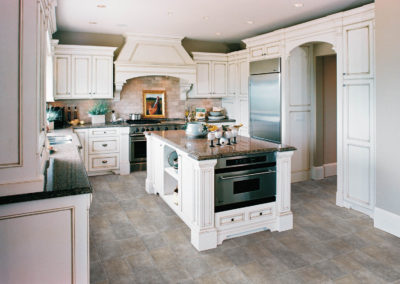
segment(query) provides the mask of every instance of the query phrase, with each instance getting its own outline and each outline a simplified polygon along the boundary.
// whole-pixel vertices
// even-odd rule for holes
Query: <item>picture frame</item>
[[[164,90],[143,90],[143,114],[145,118],[165,118],[166,116],[166,111],[165,113],[166,105],[166,91]]]

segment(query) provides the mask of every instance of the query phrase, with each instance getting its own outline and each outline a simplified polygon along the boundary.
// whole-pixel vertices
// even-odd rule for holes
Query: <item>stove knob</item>
[[[145,130],[145,128],[141,128],[141,132],[144,132]]]
[[[176,131],[178,129],[176,125],[174,128]]]
[[[155,129],[152,127],[151,126],[150,131],[153,131]]]
[[[165,130],[168,130],[168,127],[165,127]]]
[[[147,129],[146,127],[146,131],[149,131],[148,127]]]
[[[157,127],[158,132],[160,129],[160,127]]]

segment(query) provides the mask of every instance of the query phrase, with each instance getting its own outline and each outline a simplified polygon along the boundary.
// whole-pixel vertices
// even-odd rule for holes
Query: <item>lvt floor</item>
[[[400,283],[400,239],[374,228],[372,219],[353,210],[342,208],[335,206],[336,178],[296,183],[292,185],[292,206],[294,217],[294,229],[286,232],[262,232],[225,241],[216,249],[199,253],[190,244],[190,231],[159,197],[146,194],[144,187],[145,183],[145,172],[138,172],[127,176],[114,175],[94,177],[90,179],[94,188],[93,201],[90,212],[90,241],[91,283],[273,283]]]

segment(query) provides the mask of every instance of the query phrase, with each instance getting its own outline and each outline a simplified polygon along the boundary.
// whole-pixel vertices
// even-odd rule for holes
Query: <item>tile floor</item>
[[[147,195],[144,189],[146,172],[137,172],[128,176],[109,175],[89,178],[94,188],[93,201],[90,213],[91,283],[263,283],[393,283],[400,284],[400,239],[373,228],[373,220],[355,211],[337,207],[335,203],[336,179],[330,178],[320,181],[309,181],[292,184],[292,207],[294,215],[294,229],[286,232],[263,232],[225,241],[216,249],[199,253],[190,245],[190,231],[160,198],[154,195]]]

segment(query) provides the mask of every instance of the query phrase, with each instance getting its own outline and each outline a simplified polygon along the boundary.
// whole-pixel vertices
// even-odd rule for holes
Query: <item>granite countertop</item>
[[[197,160],[201,160],[216,159],[226,157],[237,156],[254,153],[276,152],[291,151],[297,150],[295,147],[286,145],[281,145],[273,143],[242,136],[237,136],[237,144],[230,145],[216,146],[213,148],[209,148],[209,141],[205,138],[193,139],[186,136],[184,130],[170,130],[168,131],[154,131],[146,132],[146,135],[153,135],[168,143],[173,147],[185,152],[189,154],[189,156]]]
[[[97,128],[119,127],[131,127],[129,126],[137,127],[141,126],[154,125],[154,123],[142,124],[129,124],[125,122],[121,122],[117,123],[106,122],[105,124],[95,124],[87,123],[83,125],[72,126],[73,129]],[[166,125],[182,125],[186,124],[186,121],[182,119],[169,119],[165,120],[161,120],[161,122],[156,124],[161,126]],[[222,119],[224,120],[212,121],[203,121],[203,122],[212,124],[213,123],[229,123],[236,122],[236,120],[234,119]]]
[[[49,133],[48,136],[71,135],[73,143],[53,145],[56,153],[50,155],[45,171],[45,179],[43,191],[21,194],[4,196],[0,197],[0,204],[5,204],[37,200],[75,195],[92,193],[92,188],[90,183],[83,163],[78,152],[79,141],[75,134],[72,133],[72,129],[66,129],[56,130],[52,133]]]

